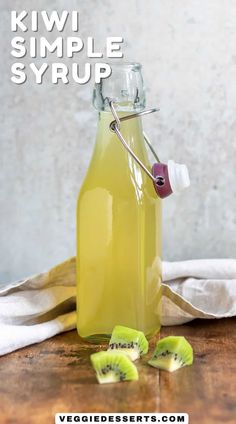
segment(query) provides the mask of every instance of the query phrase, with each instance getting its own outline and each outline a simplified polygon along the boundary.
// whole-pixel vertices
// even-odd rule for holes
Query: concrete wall
[[[236,186],[235,182],[236,150],[236,2],[232,0],[128,0],[89,0],[83,1],[67,0],[1,0],[0,9],[0,85],[0,126],[0,200],[0,228],[1,240],[0,281],[4,282],[41,271],[73,254],[75,250],[75,214],[76,198],[90,158],[94,142],[96,127],[96,114],[91,105],[91,85],[79,86],[74,84],[53,86],[49,83],[41,85],[34,84],[31,78],[25,85],[17,86],[10,82],[11,51],[10,10],[49,10],[78,9],[81,14],[81,37],[95,36],[98,48],[102,48],[106,35],[121,35],[126,39],[123,48],[126,60],[140,61],[143,65],[147,92],[147,105],[161,107],[160,113],[145,119],[145,126],[163,161],[170,158],[187,163],[191,171],[192,188],[181,197],[173,197],[164,202],[164,258],[170,260],[215,257],[236,257]],[[28,39],[32,34],[29,30],[24,36]],[[38,34],[48,36],[44,29]],[[52,54],[48,62],[56,61]],[[63,36],[71,35],[69,28]]]

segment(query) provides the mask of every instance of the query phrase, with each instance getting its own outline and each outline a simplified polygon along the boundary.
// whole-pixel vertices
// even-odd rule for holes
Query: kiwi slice
[[[193,350],[191,346],[188,341],[184,337],[180,336],[170,336],[162,339],[157,342],[155,350],[152,357],[149,361],[148,364],[154,367],[158,368],[172,372],[186,365],[191,365],[193,362]]]
[[[101,384],[108,383],[113,383],[122,381],[133,380],[138,380],[138,372],[136,366],[132,362],[127,355],[121,352],[111,351],[102,351],[95,353],[90,356],[93,367],[95,369],[98,382]]]
[[[123,352],[127,354],[130,358],[133,361],[137,359],[148,352],[148,342],[143,332],[123,326],[118,325],[114,327],[109,344],[108,350],[111,351],[115,350]]]

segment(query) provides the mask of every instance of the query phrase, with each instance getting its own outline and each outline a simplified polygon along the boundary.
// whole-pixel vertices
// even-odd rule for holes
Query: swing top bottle
[[[96,141],[91,161],[79,194],[77,212],[77,297],[78,319],[77,326],[80,336],[90,341],[98,343],[109,337],[115,325],[123,325],[143,331],[148,336],[153,335],[160,328],[161,238],[161,200],[157,197],[151,180],[123,147],[109,127],[114,118],[109,108],[108,97],[114,100],[119,117],[142,110],[145,106],[145,96],[140,64],[132,63],[112,66],[112,75],[95,86],[93,99],[93,103],[98,112],[98,124]],[[151,168],[148,159],[143,134],[141,117],[121,122],[120,129],[128,144],[149,170]]]

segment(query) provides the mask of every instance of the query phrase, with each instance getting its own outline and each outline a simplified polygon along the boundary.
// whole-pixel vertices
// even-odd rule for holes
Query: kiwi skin
[[[154,367],[162,369],[171,372],[175,371],[180,368],[193,363],[193,350],[191,346],[187,340],[182,336],[169,336],[158,341],[152,357],[148,362],[148,364]]]
[[[143,332],[123,326],[118,325],[114,327],[109,344],[108,350],[113,351],[118,351],[126,353],[133,362],[140,357],[148,352],[148,342]]]
[[[97,379],[100,384],[109,383],[114,383],[122,381],[127,381],[138,380],[138,372],[136,367],[130,359],[125,353],[114,351],[101,351],[91,355],[90,357],[93,367],[95,370]]]

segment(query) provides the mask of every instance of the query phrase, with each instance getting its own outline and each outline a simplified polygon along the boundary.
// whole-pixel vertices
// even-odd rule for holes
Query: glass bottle
[[[145,106],[145,96],[140,63],[112,65],[112,75],[95,86],[93,99],[93,103],[98,112],[98,125],[96,143],[90,164],[79,194],[77,213],[77,284],[78,332],[81,337],[95,343],[108,339],[115,325],[122,325],[143,331],[148,338],[160,329],[161,269],[161,202],[155,192],[152,182],[122,145],[116,135],[110,130],[109,125],[114,119],[107,101],[107,97],[114,99],[116,109],[119,117],[142,110]],[[141,117],[121,122],[121,131],[127,142],[146,166],[150,169],[143,133]]]

